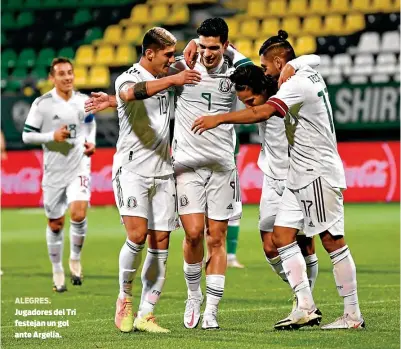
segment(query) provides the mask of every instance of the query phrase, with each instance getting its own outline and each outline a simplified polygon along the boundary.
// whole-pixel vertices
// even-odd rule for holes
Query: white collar
[[[73,89],[70,99],[66,101],[65,99],[64,99],[59,95],[58,94],[55,87],[49,92],[52,94],[53,98],[59,101],[69,102],[75,95],[76,93]]]

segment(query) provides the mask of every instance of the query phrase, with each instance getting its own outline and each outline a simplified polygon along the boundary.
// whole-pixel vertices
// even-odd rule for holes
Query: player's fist
[[[201,73],[195,70],[185,70],[177,74],[171,76],[174,85],[177,86],[181,86],[187,84],[196,84],[200,82],[201,80]]]
[[[290,65],[292,64],[286,64],[280,74],[280,76],[278,82],[278,87],[280,88],[283,83],[285,82],[294,75],[295,75],[295,69]]]
[[[53,139],[54,137],[54,141],[59,142],[64,142],[70,136],[70,132],[67,127],[67,125],[64,125],[62,126],[54,132]]]
[[[196,119],[193,124],[191,130],[195,133],[199,132],[199,134],[201,134],[207,130],[212,129],[218,126],[219,124],[218,117],[214,116],[201,116]]]
[[[96,148],[95,144],[87,142],[85,142],[84,145],[85,149],[84,153],[86,156],[90,156],[94,154],[96,149]]]
[[[108,94],[107,94],[103,92],[92,92],[91,94],[91,98],[87,99],[85,102],[85,112],[90,113],[95,113],[105,109],[111,106],[110,101]]]
[[[195,41],[196,40],[191,40],[187,45],[184,50],[183,52],[185,61],[187,65],[190,69],[193,69],[195,65],[198,55],[197,49],[198,49],[197,45]]]

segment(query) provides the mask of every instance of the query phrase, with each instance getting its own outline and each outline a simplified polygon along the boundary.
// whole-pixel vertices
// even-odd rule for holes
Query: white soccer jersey
[[[264,173],[266,175],[274,179],[282,180],[287,178],[288,169],[289,167],[288,146],[288,142],[285,133],[284,123],[281,117],[274,116],[267,120],[258,124],[260,137],[262,142],[261,147],[261,151],[258,160],[258,166]]]
[[[287,178],[287,176],[289,165],[289,149],[285,131],[283,119],[274,115],[268,120],[258,124],[260,137],[262,141],[261,147],[262,146],[258,161],[258,166],[264,173],[266,175],[274,179],[282,180]],[[307,65],[313,68],[317,67],[320,63],[320,57],[316,55],[304,55],[287,62],[297,70],[301,69]]]
[[[84,144],[86,141],[87,131],[85,127],[85,123],[94,122],[93,114],[86,114],[84,110],[84,102],[89,97],[78,92],[73,92],[72,96],[67,102],[59,96],[54,89],[35,100],[32,105],[26,120],[24,128],[24,133],[35,132],[45,133],[54,131],[58,129],[63,125],[67,125],[70,132],[70,136],[65,142],[58,142],[52,141],[42,145],[44,152],[44,173],[42,183],[43,186],[54,187],[58,188],[65,187],[71,183],[80,172],[86,171],[89,176],[90,168],[90,158],[84,155]]]
[[[154,81],[156,78],[138,63],[137,63],[117,78],[115,84],[119,122],[119,136],[117,144],[117,150],[114,156],[113,167],[113,178],[118,168],[122,167],[128,170],[145,177],[156,177],[168,175],[173,173],[171,162],[169,139],[169,125],[171,109],[170,106],[173,101],[174,96],[173,91],[164,90],[147,99],[135,101],[125,102],[119,97],[119,93],[122,87],[128,83],[135,83],[145,81]]]
[[[295,190],[305,187],[315,179],[321,176],[333,187],[346,188],[345,176],[343,165],[337,150],[336,136],[333,123],[332,112],[326,85],[321,75],[309,66],[305,66],[296,73],[293,77],[283,84],[277,94],[269,99],[267,103],[275,108],[284,119],[287,138],[290,145],[290,168],[287,181],[288,188]]]
[[[181,87],[176,87],[176,94],[175,125],[173,147],[173,156],[175,161],[193,168],[208,168],[215,171],[227,171],[235,168],[234,156],[235,142],[235,133],[233,125],[224,124],[206,132],[201,135],[193,133],[191,129],[193,123],[198,116],[205,115],[215,115],[229,112],[236,106],[237,100],[235,89],[229,78],[235,69],[227,59],[222,59],[218,67],[212,70],[207,70],[200,62],[200,56],[194,68],[201,73],[201,82],[196,85],[187,84]],[[184,60],[179,60],[173,65],[173,69],[180,71],[188,68]]]

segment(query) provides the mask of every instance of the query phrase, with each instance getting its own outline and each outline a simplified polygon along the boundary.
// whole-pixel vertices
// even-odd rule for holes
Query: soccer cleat
[[[151,312],[149,314],[141,318],[135,318],[134,325],[134,330],[137,331],[147,332],[154,333],[169,333],[170,331],[158,325],[154,316]]]
[[[71,283],[74,285],[82,285],[82,281],[83,277],[82,273],[82,269],[81,265],[80,260],[74,260],[70,259],[69,261],[69,265],[71,274]]]
[[[67,291],[67,289],[65,285],[65,277],[64,272],[53,272],[53,291],[60,293]]]
[[[184,315],[184,324],[185,328],[190,329],[195,328],[198,326],[200,319],[200,308],[203,302],[203,296],[200,297],[202,298],[187,298],[186,303]]]
[[[298,309],[293,310],[285,319],[279,321],[274,325],[274,329],[279,330],[296,330],[302,327],[306,326],[310,326],[319,325],[321,320],[322,316],[321,312],[317,308],[311,311]]]
[[[227,261],[227,267],[242,269],[246,267],[240,263],[239,262],[236,258],[228,260]]]
[[[132,301],[132,297],[127,297],[122,299],[120,298],[117,299],[116,305],[115,324],[118,329],[122,332],[131,332],[133,328],[133,322]]]
[[[366,327],[364,319],[362,317],[359,319],[355,320],[350,318],[348,314],[344,314],[344,315],[340,317],[333,322],[329,324],[322,326],[321,329],[324,330],[347,329],[363,329]]]
[[[217,313],[204,313],[203,316],[202,325],[202,329],[209,330],[216,330],[220,328],[217,321]]]

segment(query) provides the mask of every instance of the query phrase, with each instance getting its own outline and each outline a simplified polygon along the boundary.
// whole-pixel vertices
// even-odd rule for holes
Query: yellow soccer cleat
[[[60,293],[67,291],[67,289],[65,285],[65,278],[64,271],[60,271],[62,272],[53,272],[53,291]]]
[[[132,297],[127,297],[123,299],[118,298],[116,304],[115,324],[118,329],[122,332],[131,332],[133,328],[133,322],[132,301]]]
[[[163,328],[156,323],[156,319],[152,313],[150,313],[144,317],[140,318],[137,317],[134,322],[134,330],[136,331],[140,331],[154,333],[167,333],[171,332],[167,329]]]

